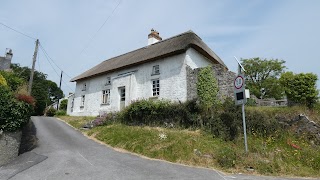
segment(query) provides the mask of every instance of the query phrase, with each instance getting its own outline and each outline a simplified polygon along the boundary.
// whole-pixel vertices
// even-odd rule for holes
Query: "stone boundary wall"
[[[214,71],[214,76],[217,80],[219,88],[218,97],[219,100],[223,101],[225,98],[230,97],[234,100],[234,85],[233,87],[234,78],[236,77],[236,73],[229,71],[223,66],[220,64],[214,64],[212,67],[213,73]],[[187,100],[191,100],[197,98],[197,85],[196,85],[198,81],[197,76],[201,68],[194,69],[194,70],[188,66],[187,67],[186,69],[187,73]]]
[[[1,166],[10,162],[16,158],[18,156],[20,144],[21,142],[21,135],[22,135],[21,131],[17,131],[19,132],[4,132],[0,133],[0,166]]]

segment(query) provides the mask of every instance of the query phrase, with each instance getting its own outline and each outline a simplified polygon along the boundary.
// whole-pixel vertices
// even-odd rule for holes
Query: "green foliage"
[[[317,75],[312,73],[305,73],[295,74],[292,72],[286,72],[281,76],[280,80],[281,84],[285,87],[285,93],[287,96],[288,100],[308,107],[311,108],[317,103],[319,92],[316,87]]]
[[[208,109],[218,103],[217,95],[219,90],[218,86],[217,81],[214,76],[213,73],[211,66],[204,67],[206,68],[201,69],[198,75],[197,89],[197,93],[200,101],[200,105],[205,109]]]
[[[61,101],[59,108],[59,110],[63,110],[66,111],[67,109],[68,100],[66,99],[65,99]]]
[[[25,84],[26,81],[23,79],[19,77],[15,74],[13,72],[1,71],[0,70],[0,74],[6,79],[8,85],[11,89],[13,91],[17,91],[19,87],[20,87],[24,84]]]
[[[50,108],[46,110],[46,116],[53,117],[56,113],[57,112],[55,108],[51,107]]]
[[[197,111],[196,107],[192,104],[196,101],[192,101],[182,104],[172,104],[168,101],[161,100],[157,101],[149,100],[141,100],[132,103],[121,113],[120,118],[123,123],[134,125],[151,125],[149,126],[159,125],[172,124],[184,127],[188,127],[193,126],[196,122],[196,117],[191,114],[190,111]]]
[[[283,98],[283,88],[280,83],[279,80],[280,75],[281,75],[286,67],[284,65],[285,61],[276,59],[271,59],[269,60],[265,59],[261,59],[257,57],[257,58],[246,59],[242,59],[242,64],[246,70],[245,74],[246,78],[246,86],[249,90],[250,88],[250,93],[251,93],[257,97],[260,98],[262,95],[260,91],[263,87],[265,90],[265,95],[262,97],[279,99]]]
[[[35,98],[36,102],[35,107],[35,111],[34,115],[43,115],[46,107],[50,105],[63,97],[63,93],[61,89],[60,90],[56,83],[46,79],[47,75],[41,72],[35,71],[34,73],[34,77],[31,95]],[[21,67],[17,64],[11,64],[11,68],[12,68],[14,74],[25,81],[25,82],[29,81],[31,69],[27,67]]]
[[[237,156],[236,155],[235,149],[230,147],[221,147],[217,154],[217,160],[220,166],[224,168],[230,168],[235,167],[236,161]]]
[[[64,110],[58,110],[60,111],[56,111],[55,115],[58,116],[65,116],[66,115],[66,111]],[[48,114],[48,116],[49,116],[49,115]]]
[[[0,85],[5,86],[7,86],[7,82],[5,78],[0,74]]]
[[[0,85],[0,130],[13,132],[14,131],[21,129],[29,120],[33,109],[32,105],[29,104],[22,101],[19,101],[15,99],[13,94],[10,90],[9,87]]]

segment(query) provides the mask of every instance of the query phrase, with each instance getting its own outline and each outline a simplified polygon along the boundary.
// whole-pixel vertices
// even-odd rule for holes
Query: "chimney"
[[[151,29],[151,32],[148,36],[148,45],[150,45],[162,40],[163,39],[159,36],[159,32],[158,32],[153,29]]]
[[[6,52],[5,57],[6,60],[10,60],[11,61],[13,54],[11,49],[10,48],[6,48]]]

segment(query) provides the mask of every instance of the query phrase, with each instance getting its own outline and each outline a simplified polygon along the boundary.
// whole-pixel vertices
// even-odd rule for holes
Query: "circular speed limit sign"
[[[237,89],[241,89],[242,88],[244,84],[244,80],[243,76],[240,75],[236,77],[234,81],[234,87]]]

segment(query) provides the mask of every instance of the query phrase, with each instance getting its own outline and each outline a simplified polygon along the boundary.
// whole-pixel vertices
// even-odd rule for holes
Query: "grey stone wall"
[[[13,160],[18,156],[19,149],[21,141],[21,131],[17,131],[19,132],[4,132],[0,133],[0,166],[1,166],[8,163]]]
[[[236,73],[229,71],[223,66],[219,64],[216,64],[212,66],[213,73],[214,71],[214,76],[217,80],[219,88],[218,97],[218,99],[222,101],[226,98],[229,97],[234,98],[234,91],[233,82],[236,75]],[[201,68],[199,68],[192,70],[188,65],[186,69],[187,73],[187,99],[190,100],[197,98],[197,89],[196,85],[198,81],[197,76]]]
[[[4,57],[0,57],[0,70],[5,70],[10,69],[11,61],[11,59],[8,59]]]

